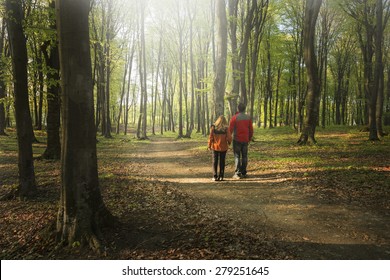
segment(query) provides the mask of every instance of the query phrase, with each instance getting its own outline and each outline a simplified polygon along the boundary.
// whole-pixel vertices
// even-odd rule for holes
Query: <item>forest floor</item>
[[[207,151],[207,139],[198,135],[191,139],[175,139],[173,135],[152,136],[146,141],[138,141],[128,136],[117,136],[113,139],[99,138],[98,149],[100,186],[105,203],[120,222],[116,227],[103,230],[105,250],[101,256],[75,244],[66,248],[56,246],[54,240],[54,227],[59,196],[60,167],[58,162],[36,160],[35,165],[38,188],[37,198],[27,201],[12,200],[0,202],[0,249],[1,259],[390,259],[390,192],[389,137],[375,143],[365,141],[366,134],[346,128],[318,131],[318,145],[302,147],[293,144],[298,136],[287,129],[257,130],[255,141],[250,144],[249,152],[248,179],[233,180],[233,156],[231,150],[227,154],[226,181],[216,182],[211,181],[211,152]],[[11,137],[0,137],[0,196],[15,186],[17,179],[17,141],[10,131]],[[43,152],[45,144],[34,144],[35,157]],[[45,134],[39,135],[44,143]]]

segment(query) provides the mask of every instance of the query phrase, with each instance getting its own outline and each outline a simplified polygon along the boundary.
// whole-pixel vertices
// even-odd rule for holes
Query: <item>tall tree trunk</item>
[[[386,105],[385,110],[384,125],[390,125],[390,67],[388,64],[387,69],[387,75],[386,96]]]
[[[161,82],[162,90],[162,102],[161,109],[160,128],[160,134],[163,135],[163,134],[166,130],[166,116],[167,108],[166,104],[167,94],[167,69],[164,65],[162,72]]]
[[[4,103],[5,105],[6,89],[6,85],[4,79],[4,69],[5,71],[4,61],[3,56],[4,58],[4,51],[5,29],[5,19],[2,19],[0,38],[0,135],[6,136],[7,135],[5,131],[6,127],[6,115],[5,108]]]
[[[276,84],[275,95],[275,107],[274,120],[274,124],[275,128],[277,126],[278,116],[279,98],[280,83],[282,68],[282,63],[279,63],[278,67],[278,71]],[[280,115],[282,119],[282,112]]]
[[[304,34],[303,28],[301,32],[300,30],[299,43],[297,40],[297,49],[298,59],[297,68],[296,91],[296,95],[294,99],[296,104],[295,103],[294,115],[295,113],[294,121],[294,125],[296,125],[297,131],[300,133],[302,133],[304,122],[304,114],[305,96],[307,95],[307,91],[304,87],[304,69],[302,66],[304,59]]]
[[[254,114],[254,105],[256,88],[257,72],[258,64],[258,60],[260,49],[261,34],[260,30],[260,26],[256,25],[255,30],[255,35],[253,49],[251,57],[250,72],[249,78],[250,84],[250,89],[249,93],[250,97],[250,108],[249,113],[253,120]]]
[[[38,50],[38,54],[37,59],[39,69],[38,72],[38,90],[39,94],[38,109],[38,115],[37,126],[37,130],[42,130],[42,124],[43,110],[43,106],[44,84],[43,65],[42,53],[41,50]]]
[[[38,111],[38,88],[38,83],[37,72],[34,72],[32,76],[32,85],[33,103],[33,108],[34,122],[34,126],[36,130],[38,126],[38,118],[39,120]]]
[[[110,104],[110,92],[111,70],[111,52],[112,22],[112,0],[107,1],[108,6],[107,17],[107,23],[106,30],[105,50],[104,54],[105,64],[106,68],[105,69],[106,73],[105,74],[106,79],[105,86],[106,117],[106,122],[104,134],[104,138],[112,138],[111,131],[111,127],[112,127],[111,123]]]
[[[27,58],[26,38],[23,32],[22,21],[23,23],[23,13],[21,1],[6,0],[6,11],[8,15],[12,15],[12,17],[7,17],[7,22],[14,78],[15,106],[15,114],[18,144],[18,161],[19,177],[18,196],[22,198],[30,196],[36,192],[36,188],[33,158],[32,144],[33,136],[32,122],[30,112],[28,96]]]
[[[138,139],[147,139],[147,135],[146,131],[147,125],[147,99],[146,70],[146,57],[145,34],[145,18],[144,16],[146,5],[143,1],[140,1],[140,35],[139,58],[139,64],[140,86],[141,92],[139,117],[138,121],[137,136]]]
[[[41,48],[43,54],[45,59],[46,66],[49,70],[47,74],[47,110],[47,145],[42,157],[46,159],[60,159],[61,154],[60,133],[60,88],[59,83],[60,79],[59,75],[60,69],[59,61],[58,40],[52,46],[48,40]],[[55,1],[52,1],[50,5],[51,9],[55,10]],[[51,28],[56,31],[56,25],[54,21]],[[50,52],[46,51],[49,46],[50,48]]]
[[[60,135],[59,128],[60,130],[60,88],[58,84],[60,79],[59,74],[59,55],[57,46],[51,46],[50,56],[47,51],[45,46],[43,50],[47,67],[50,70],[47,75],[47,104],[48,108],[47,119],[47,146],[45,151],[42,156],[43,158],[48,159],[60,159],[61,152]]]
[[[315,41],[315,27],[322,0],[306,0],[306,7],[304,27],[304,58],[307,70],[308,86],[306,105],[306,115],[303,130],[298,141],[299,144],[307,144],[309,138],[314,143],[316,143],[315,136],[315,130],[317,123],[320,93],[320,83],[318,75],[318,68],[316,59],[314,43]]]
[[[238,0],[229,0],[228,6],[229,12],[229,31],[231,46],[230,46],[232,54],[231,58],[232,70],[233,75],[232,78],[232,90],[229,95],[228,98],[230,110],[230,114],[233,116],[237,110],[237,100],[239,96],[240,79],[240,75],[238,75],[239,71],[240,71],[238,42],[237,39],[238,4]]]
[[[155,95],[154,101],[154,105],[152,109],[152,125],[153,135],[155,135],[155,126],[157,110],[157,106],[158,90],[158,80],[160,71],[160,67],[162,51],[162,35],[160,38],[158,55],[156,71],[156,77],[155,84],[154,97]]]
[[[328,61],[327,56],[328,58],[328,48],[327,46],[325,51],[324,58],[324,70],[325,68],[322,78],[323,76],[323,81],[322,86],[323,84],[322,91],[322,111],[321,122],[322,128],[325,128],[326,124],[326,117],[327,99],[327,77]]]
[[[210,114],[209,101],[208,90],[206,90],[207,88],[206,83],[204,83],[205,94],[204,95],[204,102],[205,118],[203,123],[204,129],[204,136],[206,136],[210,134],[210,125],[211,127]],[[208,64],[206,61],[205,66],[205,72],[208,73]],[[206,51],[206,55],[208,52],[209,51]]]
[[[263,29],[266,19],[268,11],[268,7],[269,1],[267,0],[257,0],[253,2],[256,7],[253,23],[254,29],[252,36],[254,36],[252,52],[251,56],[250,65],[248,65],[249,70],[248,81],[249,85],[250,107],[249,113],[253,120],[254,117],[254,108],[255,94],[256,90],[255,89],[257,77],[258,59],[260,51],[260,46],[262,38],[263,33]]]
[[[99,106],[98,106],[100,113],[101,135],[103,135],[104,137],[107,127],[107,115],[106,104],[107,106],[106,99],[105,86],[106,82],[105,77],[105,67],[106,69],[105,62],[105,61],[102,48],[100,45],[99,58],[100,56],[99,63],[98,75],[97,86],[97,93],[99,102]]]
[[[328,2],[325,2],[326,6],[321,14],[321,34],[320,43],[319,50],[320,48],[319,67],[319,75],[321,82],[322,101],[321,118],[321,127],[325,128],[326,123],[327,93],[327,76],[328,62],[328,58],[330,39],[330,35],[331,29],[333,25],[333,18],[331,13],[329,9]]]
[[[144,101],[143,103],[144,98],[144,94],[146,94],[145,92],[143,79],[142,62],[142,52],[140,48],[139,53],[139,59],[140,63],[138,66],[140,82],[140,96],[139,113],[137,127],[136,135],[137,139],[141,139],[142,137],[142,130],[141,132],[142,126],[142,122],[143,120],[142,115],[144,111],[143,107],[144,105]]]
[[[271,53],[270,48],[271,50],[270,39],[270,32],[266,41],[267,62],[267,72],[266,93],[267,97],[264,105],[265,117],[265,118],[264,122],[266,126],[267,121],[267,117],[270,117],[269,118],[269,128],[273,128],[272,119],[272,110],[273,90],[273,79],[272,66]],[[268,109],[267,111],[267,106],[269,106]],[[267,113],[268,111],[268,116],[267,115],[266,111]]]
[[[216,51],[216,59],[214,84],[213,88],[215,101],[214,108],[215,110],[214,115],[216,119],[219,115],[224,115],[224,104],[225,86],[226,70],[227,48],[227,22],[225,4],[225,0],[217,0],[216,7],[216,26],[217,30]]]
[[[248,101],[247,86],[245,77],[247,61],[247,57],[249,45],[249,42],[253,28],[253,21],[255,13],[257,6],[257,1],[247,0],[246,7],[247,9],[245,18],[245,22],[243,24],[244,31],[243,32],[243,38],[241,43],[239,55],[240,63],[240,72],[239,70],[240,78],[240,84],[241,88],[240,97],[240,101],[247,105]]]
[[[190,11],[188,12],[190,19],[190,47],[190,60],[191,90],[190,121],[189,127],[187,128],[187,132],[186,137],[190,138],[195,126],[194,121],[195,98],[195,64],[194,60],[193,41],[193,25],[194,17],[191,13]]]
[[[384,90],[383,57],[382,52],[383,30],[384,32],[383,21],[383,0],[376,0],[376,19],[375,42],[375,66],[374,79],[376,86],[377,90],[376,95],[376,100],[374,100],[374,95],[372,102],[376,102],[372,106],[376,106],[375,119],[377,131],[377,135],[384,136],[382,120],[383,112]],[[375,132],[371,132],[372,129],[370,125],[370,135]]]
[[[96,143],[96,132],[94,120],[94,112],[91,64],[88,17],[90,6],[90,0],[69,1],[65,0],[57,0],[56,2],[60,57],[61,65],[62,107],[63,114],[62,119],[63,129],[62,138],[63,142],[62,157],[62,180],[60,204],[57,223],[57,236],[60,241],[71,246],[77,242],[83,245],[88,245],[96,251],[100,251],[100,242],[99,238],[101,226],[112,218],[103,201],[100,193],[97,168]]]
[[[121,90],[121,94],[119,106],[119,110],[117,119],[116,134],[119,134],[120,130],[120,123],[122,112],[123,105],[126,89],[126,80],[128,67],[129,61],[129,56],[130,55],[126,54],[125,62],[124,71],[122,82]]]
[[[351,16],[354,17],[357,22],[357,32],[360,46],[363,58],[364,76],[364,89],[367,102],[365,112],[365,119],[368,119],[369,135],[369,140],[375,141],[379,140],[377,128],[376,115],[377,98],[378,92],[377,93],[380,78],[379,74],[381,62],[381,46],[376,50],[374,41],[382,38],[376,38],[375,29],[381,28],[382,24],[380,22],[380,26],[376,27],[372,22],[378,23],[378,14],[375,22],[371,18],[375,17],[375,10],[371,2],[364,1],[364,10],[361,12],[364,19],[357,17],[355,11],[350,11]],[[374,64],[373,60],[374,54],[376,57],[376,61]],[[376,1],[377,4],[382,1]],[[378,13],[382,16],[382,12]]]
[[[128,77],[127,86],[126,99],[125,106],[124,125],[124,135],[127,135],[128,124],[130,105],[129,106],[129,101],[131,86],[131,77],[132,73],[133,61],[135,50],[136,43],[133,43],[130,52],[130,58],[128,66]],[[136,88],[134,86],[133,91],[133,97],[135,94],[135,90]],[[133,104],[135,102],[135,98],[133,98],[132,101]],[[133,35],[133,40],[135,37],[135,32]]]
[[[178,15],[179,27],[179,102],[178,107],[179,105],[179,116],[178,114],[179,119],[178,134],[178,138],[182,138],[183,136],[183,100],[182,102],[183,96],[183,54],[184,50],[183,45],[183,27],[181,23],[180,22],[180,15]]]
[[[142,59],[142,63],[143,91],[144,89],[143,98],[142,127],[142,139],[147,139],[147,99],[148,101],[147,94],[147,79],[146,74],[147,76],[146,63],[146,53],[145,32],[145,15],[146,3],[142,2],[141,19],[141,39]]]

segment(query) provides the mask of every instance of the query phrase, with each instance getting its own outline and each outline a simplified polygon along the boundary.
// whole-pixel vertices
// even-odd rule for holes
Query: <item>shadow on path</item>
[[[195,152],[190,149],[195,143],[163,138],[154,138],[146,150],[138,154],[137,160],[146,164],[151,171],[150,175],[159,180],[173,183],[180,190],[200,199],[211,209],[222,212],[228,218],[242,223],[250,228],[262,228],[269,230],[268,235],[272,235],[274,231],[280,232],[278,243],[293,247],[300,259],[390,259],[390,249],[389,240],[390,224],[387,217],[369,211],[358,206],[334,202],[330,203],[322,201],[303,191],[301,181],[305,178],[297,178],[297,172],[276,173],[271,171],[254,171],[249,169],[250,177],[240,180],[235,180],[228,178],[222,182],[211,182],[211,160],[210,153],[205,151]],[[233,174],[233,166],[228,164],[225,174]]]

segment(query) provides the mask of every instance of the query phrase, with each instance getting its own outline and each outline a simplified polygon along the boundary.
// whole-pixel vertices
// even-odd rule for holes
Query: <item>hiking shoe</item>
[[[224,181],[224,178],[223,177],[219,177],[218,180],[219,181]]]
[[[218,178],[217,177],[213,177],[212,180],[213,181],[218,181]]]
[[[241,176],[237,174],[234,174],[232,178],[235,179],[241,179]]]
[[[248,175],[247,174],[243,174],[242,173],[241,178],[248,178]]]

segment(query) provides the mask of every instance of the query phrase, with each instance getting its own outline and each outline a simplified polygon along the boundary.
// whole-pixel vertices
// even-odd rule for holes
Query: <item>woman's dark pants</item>
[[[224,175],[225,165],[226,151],[213,151],[213,172],[214,178],[218,178],[223,179]],[[219,175],[218,172],[218,163],[219,165]]]

